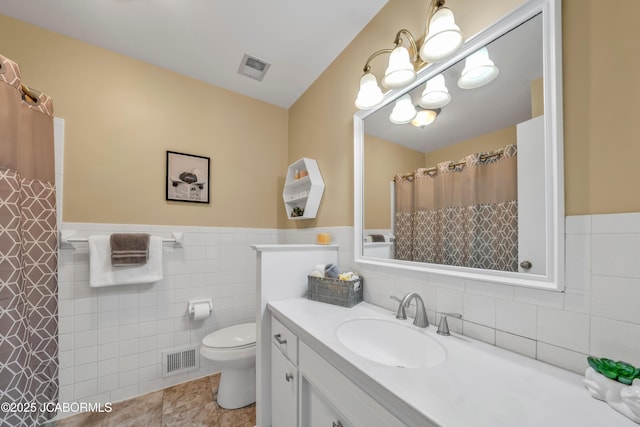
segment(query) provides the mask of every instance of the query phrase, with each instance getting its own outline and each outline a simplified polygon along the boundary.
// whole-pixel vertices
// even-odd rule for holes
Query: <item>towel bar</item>
[[[75,249],[74,243],[88,243],[88,237],[73,237],[74,231],[60,231],[59,234],[59,248],[64,249]],[[173,248],[183,248],[183,233],[173,232],[172,234],[173,238],[163,238],[163,243],[173,243]]]

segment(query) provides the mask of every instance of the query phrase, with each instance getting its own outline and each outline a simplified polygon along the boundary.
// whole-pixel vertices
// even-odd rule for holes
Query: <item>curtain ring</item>
[[[40,93],[36,91],[30,89],[26,86],[23,83],[20,87],[20,91],[22,96],[22,100],[26,103],[32,106],[37,106],[40,102]]]

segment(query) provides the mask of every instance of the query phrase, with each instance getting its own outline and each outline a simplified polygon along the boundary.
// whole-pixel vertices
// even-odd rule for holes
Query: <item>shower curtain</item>
[[[419,169],[410,174],[398,175],[394,178],[396,200],[395,223],[396,259],[439,264],[507,271],[517,271],[518,246],[517,187],[517,146],[509,145],[503,149],[495,152],[471,154],[458,162],[444,162],[431,169]]]
[[[21,84],[19,65],[0,54],[0,426],[38,426],[56,414],[51,410],[58,400],[57,247],[54,150],[53,141],[53,111],[51,98]]]

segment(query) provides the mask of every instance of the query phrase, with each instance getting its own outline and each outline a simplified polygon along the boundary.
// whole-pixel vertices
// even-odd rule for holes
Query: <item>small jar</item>
[[[331,240],[331,235],[328,233],[318,233],[316,237],[316,242],[317,244],[326,245],[330,244]]]

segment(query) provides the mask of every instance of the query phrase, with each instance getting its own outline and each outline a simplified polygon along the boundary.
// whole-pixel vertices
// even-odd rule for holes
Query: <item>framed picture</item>
[[[167,151],[166,158],[166,201],[179,201],[203,203],[209,203],[210,187],[210,158],[206,157],[176,152],[171,151]]]

